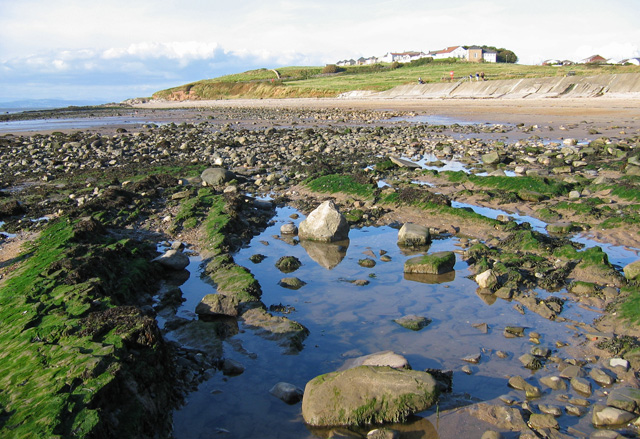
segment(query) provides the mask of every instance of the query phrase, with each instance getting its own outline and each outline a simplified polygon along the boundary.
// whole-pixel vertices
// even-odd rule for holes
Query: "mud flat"
[[[602,428],[609,434],[637,435],[637,406],[615,402],[608,394],[633,394],[640,368],[637,281],[622,267],[635,259],[640,248],[640,173],[638,101],[597,98],[586,100],[404,101],[350,100],[225,101],[182,103],[153,102],[117,111],[135,111],[148,122],[73,130],[0,136],[0,246],[12,250],[0,256],[0,293],[7,322],[0,333],[3,355],[3,372],[2,430],[44,435],[169,436],[172,413],[175,438],[216,433],[245,437],[330,437],[339,433],[364,437],[374,426],[352,424],[350,433],[305,427],[298,404],[289,405],[268,393],[272,385],[285,380],[299,388],[318,375],[338,371],[346,360],[397,347],[416,370],[452,371],[452,388],[443,387],[439,406],[388,428],[408,437],[415,430],[448,438],[494,430],[504,434],[589,435]],[[332,200],[350,225],[350,242],[326,244],[303,242],[291,230],[325,200]],[[455,254],[454,270],[431,277],[402,274],[405,259],[441,251]],[[431,245],[406,250],[397,246],[397,228],[411,222],[428,229]],[[419,117],[435,115],[453,118],[449,124],[423,122]],[[299,261],[284,273],[275,264],[286,256]],[[394,322],[418,318],[417,332]],[[57,394],[52,401],[43,390],[55,381]],[[37,395],[28,411],[18,402]],[[603,421],[611,411],[621,415],[614,421]],[[206,417],[212,406],[220,416]],[[614,246],[622,256],[606,254]]]

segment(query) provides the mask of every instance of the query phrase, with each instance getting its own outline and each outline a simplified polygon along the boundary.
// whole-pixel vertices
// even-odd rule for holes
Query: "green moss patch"
[[[156,277],[147,248],[128,240],[116,240],[100,233],[84,234],[82,222],[59,219],[50,223],[30,248],[29,254],[18,271],[0,289],[0,382],[0,404],[4,412],[0,433],[5,437],[87,437],[136,436],[144,432],[154,431],[161,422],[142,402],[145,392],[155,392],[159,398],[166,397],[170,366],[156,322],[128,304],[136,299],[147,279]],[[133,379],[141,386],[136,393],[123,383]],[[132,349],[139,353],[135,361],[131,356]]]

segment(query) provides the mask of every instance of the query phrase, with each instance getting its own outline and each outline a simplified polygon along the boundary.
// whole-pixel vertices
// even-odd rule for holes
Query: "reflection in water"
[[[447,273],[438,275],[436,274],[428,274],[408,273],[404,273],[404,279],[410,281],[428,284],[439,284],[451,282],[455,281],[455,270]]]
[[[310,258],[326,269],[330,270],[336,267],[345,258],[349,244],[349,239],[345,240],[328,243],[305,240],[300,241],[301,246],[304,248]]]

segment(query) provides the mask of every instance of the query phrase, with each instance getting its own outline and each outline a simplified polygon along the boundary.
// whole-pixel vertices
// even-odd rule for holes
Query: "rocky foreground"
[[[520,310],[561,321],[565,299],[554,295],[540,300],[535,288],[553,292],[566,288],[574,300],[604,312],[598,322],[571,322],[590,338],[580,352],[564,355],[540,348],[521,358],[523,374],[509,378],[509,386],[522,392],[522,398],[476,404],[448,416],[473,416],[496,435],[517,432],[522,437],[564,437],[581,433],[555,420],[561,414],[590,418],[594,438],[637,434],[640,411],[637,324],[639,320],[637,269],[612,266],[600,247],[585,250],[569,238],[576,233],[589,233],[606,242],[640,248],[638,213],[640,174],[639,134],[635,126],[579,124],[589,141],[556,137],[559,128],[528,124],[430,125],[388,121],[401,112],[322,110],[219,109],[196,112],[197,121],[89,132],[0,136],[0,246],[10,250],[21,240],[30,240],[21,253],[1,252],[2,371],[2,431],[20,436],[155,437],[170,435],[169,412],[200,382],[215,373],[239,374],[242,366],[222,357],[221,341],[235,335],[239,322],[278,342],[289,353],[303,348],[308,329],[260,302],[261,287],[246,269],[235,264],[232,253],[266,226],[275,204],[293,204],[307,215],[328,199],[340,230],[313,235],[322,225],[300,227],[300,239],[333,241],[344,238],[345,226],[411,223],[412,236],[398,236],[404,245],[421,246],[438,235],[462,236],[463,255],[473,269],[482,300],[510,300]],[[451,385],[446,371],[415,371],[385,359],[313,379],[304,393],[302,411],[309,426],[355,426],[400,421],[431,406]],[[180,289],[163,289],[149,279],[179,277],[186,264],[184,245],[206,258],[206,272],[220,293],[202,299],[195,322],[173,317],[170,312],[181,302]],[[546,234],[505,216],[491,219],[452,205],[452,201],[487,206],[537,217],[548,223]],[[211,335],[208,345],[196,350],[165,341],[154,317],[160,314],[168,321],[164,328],[187,336],[203,329]],[[434,276],[452,270],[451,254],[436,255],[438,262],[419,256],[408,270],[435,270]],[[388,383],[391,390],[364,396],[341,382]],[[283,383],[273,394],[290,403],[298,403],[303,391]],[[328,410],[327,397],[337,391],[354,398]],[[559,405],[536,404],[543,392],[557,392]],[[403,324],[420,331],[429,323],[416,316]],[[403,437],[393,426],[370,437]],[[561,398],[568,387],[585,396],[581,399]],[[522,337],[526,328],[510,327],[505,336]],[[549,372],[543,378],[530,379],[529,369]],[[466,170],[441,171],[452,162]],[[253,198],[272,193],[274,203]],[[339,383],[322,390],[312,390],[326,382]],[[153,246],[164,241],[162,255]],[[414,164],[421,160],[429,169]]]

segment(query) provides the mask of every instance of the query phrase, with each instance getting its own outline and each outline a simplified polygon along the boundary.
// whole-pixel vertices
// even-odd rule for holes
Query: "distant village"
[[[463,46],[452,46],[445,49],[426,53],[413,51],[403,52],[390,52],[380,57],[373,56],[368,58],[361,57],[357,60],[351,59],[338,61],[335,65],[341,66],[364,65],[382,63],[394,63],[392,62],[406,63],[424,58],[443,59],[455,58],[472,62],[488,62],[497,63],[497,52],[492,50],[488,50],[478,46],[471,46],[465,49]]]
[[[356,60],[352,59],[341,60],[335,63],[338,66],[370,65],[381,63],[407,63],[424,58],[431,58],[435,60],[452,58],[469,62],[475,62],[496,63],[498,58],[496,51],[477,46],[453,46],[440,50],[425,52],[419,51],[389,52],[380,57],[371,56],[367,58],[361,57]],[[580,64],[619,64],[623,65],[627,64],[640,65],[640,58],[630,58],[619,60],[607,59],[599,55],[594,55],[577,62],[568,60],[562,60],[550,59],[542,62],[542,65],[561,66]]]

